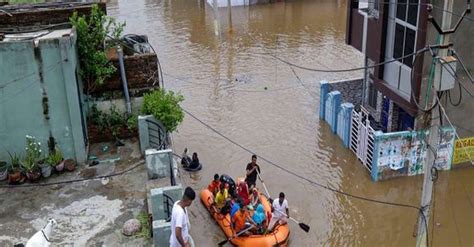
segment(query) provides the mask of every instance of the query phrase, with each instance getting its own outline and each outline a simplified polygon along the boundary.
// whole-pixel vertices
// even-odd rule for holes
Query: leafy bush
[[[109,35],[115,38],[121,37],[120,36],[126,23],[117,23],[114,18],[106,16],[104,12],[100,10],[97,4],[94,4],[91,9],[91,13],[88,17],[80,16],[79,17],[76,11],[70,19],[71,24],[75,27],[78,35],[78,42],[77,40],[80,65],[80,74],[87,84],[87,89],[90,91],[94,89],[96,85],[101,85],[112,74],[116,71],[116,69],[107,58],[104,48],[104,44],[107,37]]]
[[[136,114],[132,114],[127,120],[127,126],[130,131],[136,130],[138,127],[138,115]]]
[[[158,89],[144,95],[144,98],[142,108],[142,113],[147,114],[151,114],[164,125],[169,132],[173,132],[177,127],[184,119],[184,112],[178,103],[183,102],[184,98],[181,94],[176,94],[172,91],[165,92],[165,89]]]

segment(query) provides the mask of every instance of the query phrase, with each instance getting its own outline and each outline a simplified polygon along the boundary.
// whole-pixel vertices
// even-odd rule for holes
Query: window
[[[369,0],[359,0],[358,7],[360,10],[364,10],[368,9],[369,3],[368,4]]]
[[[393,54],[393,58],[400,58],[411,54],[415,51],[416,33],[416,28],[418,13],[418,0],[398,0],[396,11],[394,42]],[[411,68],[413,64],[414,55],[403,59],[402,63]]]

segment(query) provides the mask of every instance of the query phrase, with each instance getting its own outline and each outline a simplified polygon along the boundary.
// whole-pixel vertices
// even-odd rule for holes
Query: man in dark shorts
[[[259,173],[260,173],[260,168],[257,164],[257,157],[256,155],[252,155],[252,162],[247,165],[246,170],[246,176],[245,181],[247,184],[249,188],[249,191],[253,191],[251,190],[255,187],[257,178]],[[261,178],[259,178],[262,182]],[[258,169],[258,173],[257,171]]]

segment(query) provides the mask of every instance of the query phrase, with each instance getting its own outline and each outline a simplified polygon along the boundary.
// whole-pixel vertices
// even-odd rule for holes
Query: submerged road
[[[419,205],[422,176],[401,178],[375,183],[371,181],[367,171],[330,131],[329,127],[318,119],[319,103],[319,81],[362,77],[362,72],[340,73],[318,73],[296,70],[300,82],[289,67],[262,53],[270,53],[304,66],[328,69],[350,68],[363,65],[363,55],[345,44],[346,1],[334,0],[294,1],[283,3],[233,8],[233,33],[229,34],[225,7],[219,11],[219,22],[221,27],[218,38],[214,34],[213,12],[208,6],[200,9],[198,1],[182,0],[113,0],[108,3],[108,13],[127,23],[125,33],[147,34],[151,43],[157,51],[163,68],[166,88],[180,92],[186,97],[182,107],[238,143],[290,170],[317,182],[349,193],[380,200]],[[410,209],[371,203],[343,196],[310,184],[259,159],[266,185],[275,197],[281,190],[287,195],[292,216],[310,225],[310,233],[303,232],[296,225],[292,226],[291,246],[412,246],[416,243],[413,235],[418,212]],[[474,242],[474,169],[467,168],[441,172],[436,188],[434,213],[431,217],[429,234],[431,246],[473,246]],[[184,177],[186,183],[197,189],[205,187],[215,173],[243,176],[251,155],[210,130],[187,115],[174,137],[174,147],[179,154],[186,147],[198,153],[205,168],[198,173]],[[198,246],[214,246],[225,237],[200,202],[196,201],[191,208],[191,233]]]

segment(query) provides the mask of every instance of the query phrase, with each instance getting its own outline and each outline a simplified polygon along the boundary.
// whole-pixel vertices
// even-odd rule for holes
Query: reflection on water
[[[288,169],[320,183],[348,192],[373,198],[417,205],[419,201],[422,177],[413,177],[373,183],[365,169],[331,132],[329,127],[318,119],[319,95],[318,82],[323,79],[332,80],[360,77],[362,72],[329,74],[294,70],[301,82],[287,65],[278,62],[266,54],[270,53],[295,63],[316,68],[350,68],[362,65],[362,56],[355,50],[345,45],[346,1],[338,0],[290,1],[283,3],[232,8],[233,34],[228,33],[227,8],[219,9],[219,36],[214,35],[214,13],[208,5],[201,9],[198,0],[113,0],[108,3],[108,14],[127,22],[126,33],[146,34],[159,55],[165,75],[166,88],[181,92],[185,97],[183,107],[233,140]],[[275,197],[281,190],[286,193],[293,216],[311,226],[311,233],[306,233],[292,225],[291,246],[382,246],[398,246],[413,245],[415,240],[412,236],[417,213],[406,209],[375,204],[345,197],[311,185],[259,160],[267,187]],[[174,147],[178,153],[186,147],[199,153],[205,168],[197,174],[184,174],[183,180],[198,190],[207,185],[214,173],[226,173],[236,177],[245,175],[245,166],[250,160],[250,154],[223,139],[187,115],[174,137]],[[441,174],[440,183],[443,193],[437,199],[435,221],[442,224],[435,229],[437,244],[450,239],[459,239],[459,245],[471,246],[474,241],[472,232],[474,221],[472,199],[474,195],[473,182],[468,178],[474,175],[473,169],[464,169]],[[191,207],[192,234],[198,246],[214,246],[225,237],[197,200]],[[466,188],[453,193],[450,183],[453,179],[457,188]],[[451,199],[446,198],[447,191],[451,191]]]

